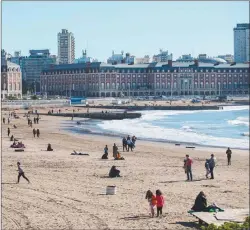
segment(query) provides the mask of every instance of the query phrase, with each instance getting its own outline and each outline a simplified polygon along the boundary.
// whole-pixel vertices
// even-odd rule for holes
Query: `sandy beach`
[[[195,198],[200,191],[204,191],[210,204],[214,202],[221,208],[249,208],[249,151],[232,149],[232,166],[227,166],[226,149],[198,147],[194,150],[172,144],[141,141],[137,141],[135,152],[120,152],[126,161],[114,161],[112,157],[112,147],[115,142],[121,151],[121,138],[111,137],[74,134],[64,131],[60,123],[70,118],[42,116],[39,124],[34,124],[32,128],[28,127],[26,117],[23,117],[24,110],[16,110],[21,119],[12,119],[10,125],[2,125],[2,226],[4,230],[23,229],[195,229],[198,225],[197,220],[186,212],[193,206]],[[154,191],[160,188],[165,198],[165,205],[163,209],[163,218],[149,218],[148,203],[145,197],[147,189]],[[205,179],[205,159],[209,158],[213,152],[217,160],[217,165],[214,172],[215,180]],[[189,154],[194,161],[193,168],[194,182],[187,182],[183,167],[183,161],[186,154]],[[24,152],[16,152],[10,147],[12,143],[6,135],[9,126],[13,135],[24,143],[26,147]],[[20,161],[24,172],[31,182],[29,185],[22,177],[19,184],[16,184],[17,178],[17,161]],[[107,178],[109,170],[113,164],[121,171],[121,178]],[[117,194],[112,196],[105,195],[107,185],[117,185]],[[100,160],[106,143],[109,148],[109,160]],[[90,156],[74,156],[69,154],[74,150],[89,153]],[[33,128],[40,128],[41,138],[34,138],[32,132]],[[45,151],[49,142],[52,146],[53,152]],[[7,117],[8,111],[2,111],[2,117]],[[15,123],[17,129],[12,128]]]

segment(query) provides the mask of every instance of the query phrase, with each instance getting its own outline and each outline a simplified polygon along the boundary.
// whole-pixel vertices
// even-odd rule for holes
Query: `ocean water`
[[[114,121],[101,121],[92,123],[89,127],[89,131],[94,130],[99,133],[110,134],[122,136],[127,135],[134,135],[141,139],[147,139],[159,141],[174,142],[178,142],[209,146],[238,148],[241,149],[249,149],[249,106],[227,106],[223,110],[197,111],[142,111],[142,117],[138,119],[112,120]],[[87,126],[85,123],[84,127],[76,127],[80,133],[81,128],[86,130]]]

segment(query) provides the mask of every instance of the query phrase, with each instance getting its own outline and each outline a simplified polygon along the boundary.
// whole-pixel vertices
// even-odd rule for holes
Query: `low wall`
[[[87,108],[93,108],[110,109],[121,109],[131,111],[151,110],[219,110],[221,106],[90,106]],[[75,107],[77,107],[76,105]]]
[[[72,117],[73,114],[74,117],[87,118],[103,120],[117,120],[130,119],[139,118],[141,117],[141,113],[73,113],[75,114],[69,113],[51,114],[41,113],[40,115],[56,116],[71,117]]]

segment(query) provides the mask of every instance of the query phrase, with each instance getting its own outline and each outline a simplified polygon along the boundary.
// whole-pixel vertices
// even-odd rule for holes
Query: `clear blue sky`
[[[247,1],[196,2],[159,2],[155,1],[147,2],[117,2],[78,2],[62,1],[26,2],[20,1],[18,2],[2,2],[2,46],[7,52],[12,53],[16,50],[21,50],[23,55],[28,55],[29,49],[50,49],[51,53],[57,55],[57,34],[62,29],[66,29],[74,33],[76,44],[76,57],[81,57],[81,50],[87,47],[89,56],[102,61],[106,60],[111,54],[113,49],[117,53],[123,50],[139,57],[143,56],[147,54],[151,56],[158,53],[160,48],[165,49],[174,54],[174,60],[183,54],[191,54],[196,56],[200,53],[206,53],[210,56],[215,56],[219,54],[233,53],[233,28],[238,23],[244,23],[249,22],[249,4]]]

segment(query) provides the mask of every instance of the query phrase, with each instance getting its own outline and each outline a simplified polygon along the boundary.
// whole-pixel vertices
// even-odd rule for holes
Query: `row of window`
[[[126,69],[126,70],[117,69],[113,70],[109,69],[104,70],[92,69],[88,69],[88,71],[86,72],[93,73],[102,73],[106,72],[115,73],[150,73],[169,72],[206,72],[225,73],[243,73],[243,72],[247,73],[248,71],[248,69],[232,69],[234,70],[228,69],[193,69],[184,70],[177,68],[175,69],[167,70],[161,69],[163,70],[152,70],[148,69],[140,70],[130,70]],[[62,74],[85,73],[85,70],[81,69],[83,70],[75,70],[55,71],[49,72],[45,71],[44,70],[43,75],[51,75]]]

